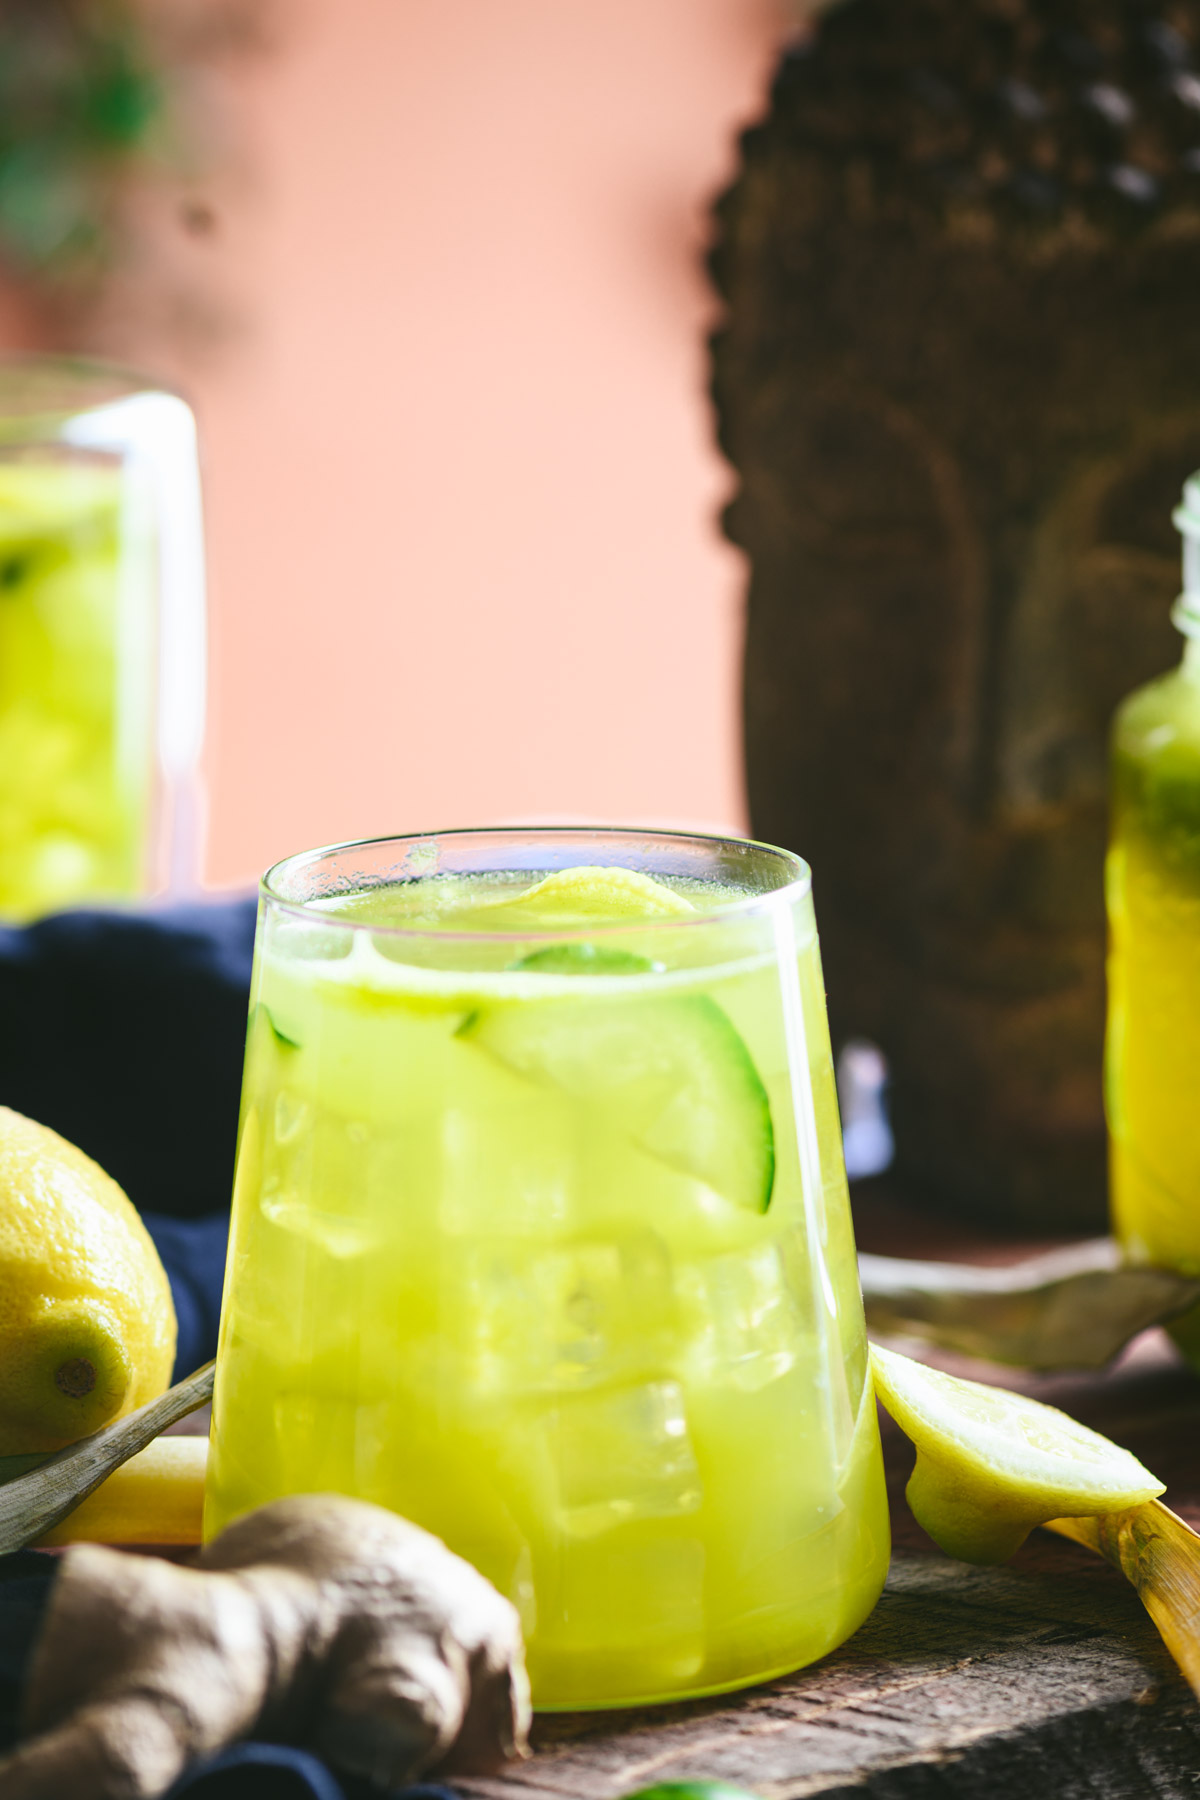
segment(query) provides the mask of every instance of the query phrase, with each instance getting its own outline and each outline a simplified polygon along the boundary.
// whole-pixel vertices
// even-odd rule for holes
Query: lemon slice
[[[520,896],[503,902],[506,910],[535,913],[539,921],[552,922],[577,918],[586,921],[667,918],[695,913],[692,903],[673,889],[637,871],[624,868],[580,865],[551,873]]]
[[[875,1391],[889,1413],[917,1448],[917,1462],[905,1494],[918,1522],[948,1554],[972,1563],[1005,1562],[1020,1546],[1032,1528],[1051,1519],[1102,1515],[1122,1511],[1162,1494],[1164,1487],[1134,1456],[1057,1409],[1006,1390],[950,1376],[872,1344],[871,1361]]]

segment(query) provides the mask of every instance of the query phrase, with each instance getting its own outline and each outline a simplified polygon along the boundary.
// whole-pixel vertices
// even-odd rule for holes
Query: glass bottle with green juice
[[[1188,481],[1174,519],[1182,534],[1184,586],[1171,617],[1185,639],[1181,665],[1133,692],[1120,707],[1115,720],[1113,819],[1106,879],[1110,937],[1106,1094],[1111,1144],[1111,1189],[1114,1230],[1130,1258],[1200,1274],[1200,473]],[[1192,1314],[1175,1331],[1189,1353],[1200,1355],[1200,1316]]]

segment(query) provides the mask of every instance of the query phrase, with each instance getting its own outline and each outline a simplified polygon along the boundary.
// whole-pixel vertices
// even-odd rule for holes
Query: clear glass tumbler
[[[205,1520],[210,1534],[253,1506],[295,1491],[341,1491],[389,1506],[434,1531],[513,1599],[524,1620],[536,1706],[587,1707],[672,1699],[744,1685],[813,1661],[844,1639],[871,1610],[884,1580],[890,1543],[808,870],[794,855],[752,843],[680,835],[594,830],[482,830],[371,842],[298,855],[263,880]],[[567,878],[530,891],[553,871],[618,867],[635,876]],[[623,914],[604,881],[630,889]]]
[[[84,362],[32,357],[0,365],[0,918],[17,922],[78,903],[131,898],[159,888],[190,886],[197,872],[200,825],[197,769],[203,730],[205,686],[204,559],[194,421],[183,401],[119,370]]]

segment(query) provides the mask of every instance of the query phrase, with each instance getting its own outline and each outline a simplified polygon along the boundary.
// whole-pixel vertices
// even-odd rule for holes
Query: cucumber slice
[[[255,1010],[261,1012],[276,1043],[282,1048],[292,1050],[300,1048],[298,1041],[280,1028],[270,1010],[265,1004],[260,1002]]]
[[[663,966],[642,955],[610,946],[583,942],[569,942],[546,947],[525,956],[512,965],[515,969],[539,971],[557,974],[634,974],[660,970]]]
[[[515,1071],[603,1107],[613,1127],[668,1166],[696,1178],[733,1203],[758,1213],[768,1210],[774,1178],[774,1137],[768,1096],[747,1047],[721,1007],[705,995],[645,999],[550,1000],[478,1009],[457,1032]]]

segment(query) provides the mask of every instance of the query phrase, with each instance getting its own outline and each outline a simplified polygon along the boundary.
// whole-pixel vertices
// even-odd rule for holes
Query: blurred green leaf
[[[65,250],[90,224],[90,198],[82,173],[72,158],[52,142],[31,140],[14,146],[0,158],[0,233],[11,250],[27,261],[41,264]]]
[[[170,72],[157,66],[148,33],[129,0],[0,0],[0,256],[21,274],[48,279],[86,261],[104,263],[112,250],[114,180],[147,157],[161,116],[166,111]]]
[[[126,46],[108,46],[110,61],[105,68],[103,55],[98,56],[96,70],[90,75],[80,111],[81,121],[98,142],[124,149],[133,148],[145,136],[157,117],[161,101],[161,88],[147,67],[140,66],[130,57]]]

